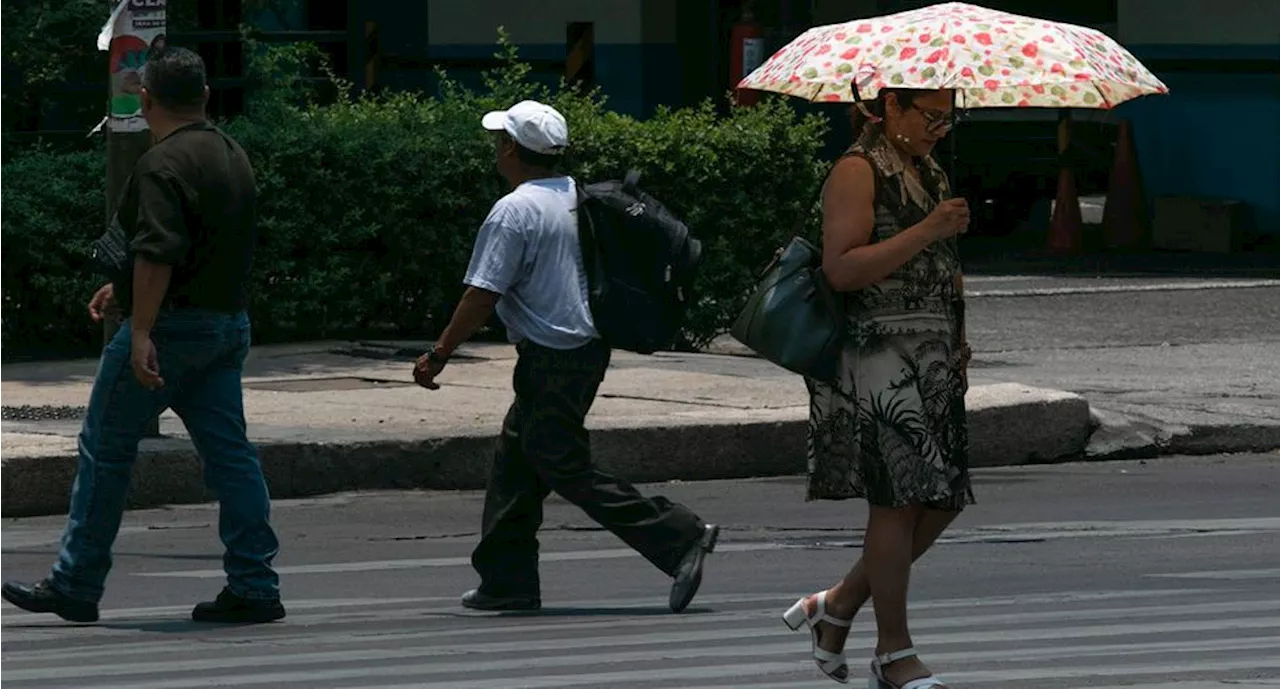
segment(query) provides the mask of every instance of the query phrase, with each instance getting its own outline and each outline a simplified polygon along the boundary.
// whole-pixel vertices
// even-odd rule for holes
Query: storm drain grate
[[[0,420],[9,421],[44,421],[77,420],[82,418],[86,412],[86,407],[80,406],[34,405],[19,405],[0,407]]]

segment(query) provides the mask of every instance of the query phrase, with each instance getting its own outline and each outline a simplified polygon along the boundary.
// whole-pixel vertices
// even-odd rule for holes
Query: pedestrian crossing
[[[185,621],[186,607],[106,611],[98,625],[80,626],[4,609],[2,682],[5,688],[171,689],[214,687],[302,689],[452,689],[598,687],[633,689],[791,689],[832,686],[808,661],[808,637],[785,629],[779,615],[802,591],[742,594],[707,593],[683,615],[668,614],[664,598],[584,601],[569,607],[549,604],[540,614],[484,615],[461,610],[451,598],[404,598],[290,601],[290,618],[279,624],[218,628]],[[1162,587],[1151,577],[1129,589],[923,600],[912,603],[913,633],[926,661],[955,687],[1192,689],[1280,686],[1280,597],[1261,595],[1258,586],[1217,585]],[[853,626],[849,648],[856,686],[866,686],[865,668],[875,636],[869,608]]]

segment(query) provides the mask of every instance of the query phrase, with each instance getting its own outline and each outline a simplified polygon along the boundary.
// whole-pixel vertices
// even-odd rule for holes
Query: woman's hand
[[[962,198],[953,198],[944,201],[937,205],[925,220],[921,223],[935,242],[950,238],[967,230],[970,220],[970,212],[966,200]]]

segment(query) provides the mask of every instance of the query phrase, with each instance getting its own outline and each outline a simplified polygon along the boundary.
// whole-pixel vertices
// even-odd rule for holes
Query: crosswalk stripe
[[[1273,568],[1269,569],[1222,570],[1212,571],[1159,574],[1148,575],[1153,577],[1185,579],[1209,579],[1232,580],[1269,579],[1280,579],[1280,568]]]
[[[1119,619],[1139,616],[1143,618],[1271,611],[1280,610],[1280,600],[1267,601],[1236,601],[1221,603],[1188,603],[1175,605],[1100,608],[937,617],[928,612],[944,606],[925,603],[912,607],[918,612],[926,612],[913,621],[915,630],[959,628],[998,624],[1007,625],[1035,623]],[[407,641],[507,634],[535,635],[547,632],[587,632],[650,627],[656,623],[649,619],[623,619],[576,622],[541,622],[545,617],[532,615],[525,624],[515,623],[501,626],[398,633],[397,640]],[[668,628],[706,625],[735,629],[729,633],[733,639],[747,632],[738,629],[739,623],[755,620],[767,620],[774,625],[782,605],[780,601],[774,608],[664,616],[660,623]],[[306,617],[301,623],[304,630],[318,624],[330,625],[344,622],[365,621],[385,628],[397,622],[452,611],[452,609],[411,611],[396,616],[389,611],[368,611],[351,620],[341,613]],[[130,644],[112,644],[98,653],[76,648],[77,657],[83,659],[97,655],[121,656],[135,654],[149,654],[171,649],[180,649],[182,645]],[[354,644],[379,642],[379,638],[354,633],[308,634],[304,632],[300,641],[309,645],[319,644],[346,647]],[[692,632],[691,640],[717,640],[713,631]],[[69,627],[55,623],[41,630],[64,635]],[[855,625],[855,629],[870,630],[872,622],[863,615]],[[492,615],[458,614],[459,619],[495,619]],[[284,623],[266,629],[290,634]],[[658,642],[671,637],[671,631],[654,637]],[[10,634],[9,641],[26,640],[21,634]],[[48,654],[62,654],[68,650],[64,647]],[[749,597],[730,601],[736,603],[753,599]],[[773,630],[761,629],[760,634],[769,635]],[[112,634],[113,630],[101,629],[103,635]],[[298,625],[300,620],[294,619],[290,627]],[[934,601],[939,605],[951,601]]]
[[[375,684],[344,685],[349,689],[491,689],[498,680],[505,689],[550,689],[585,686],[601,687],[618,685],[625,682],[664,682],[669,681],[738,679],[782,672],[799,672],[808,665],[803,662],[758,662],[690,667],[647,669],[533,677],[510,677],[389,684],[380,682]],[[1253,659],[1241,661],[1211,661],[1207,662],[1108,666],[1040,668],[1025,670],[994,670],[948,673],[939,676],[956,682],[1021,682],[1052,679],[1073,679],[1085,677],[1135,677],[1143,675],[1280,669],[1280,660]],[[195,683],[172,683],[99,685],[96,689],[189,689],[195,687],[233,686],[221,678],[202,678]],[[292,683],[323,679],[356,678],[369,676],[358,669],[352,671],[315,678],[292,675],[298,679],[283,680]],[[780,684],[751,686],[801,689],[815,686],[814,679]],[[739,681],[732,684],[696,686],[692,689],[716,689],[746,686]]]
[[[191,627],[188,639],[154,641],[147,622],[82,628],[48,621],[37,629],[27,625],[40,616],[4,614],[4,678],[13,689],[93,686],[97,689],[188,689],[210,687],[301,689],[444,689],[588,687],[683,687],[687,689],[799,689],[823,684],[808,655],[808,634],[788,632],[778,618],[794,594],[708,594],[697,605],[714,611],[675,615],[646,613],[663,602],[653,598],[575,602],[574,609],[606,611],[599,619],[582,620],[550,614],[516,617],[463,613],[447,598],[312,600],[290,606],[303,611],[280,624],[240,628]],[[1031,686],[1036,681],[1079,683],[1079,688],[1138,684],[1160,677],[1178,677],[1179,683],[1151,683],[1148,689],[1209,689],[1196,675],[1235,673],[1280,678],[1280,601],[1228,585],[1219,588],[1076,592],[931,600],[912,605],[914,638],[943,679],[967,685]],[[855,684],[863,683],[875,629],[869,613],[854,624],[849,649]],[[136,619],[149,619],[175,608],[135,609]],[[1250,687],[1280,686],[1280,682],[1250,681]]]
[[[942,663],[953,661],[984,661],[1047,660],[1070,658],[1122,656],[1127,657],[1146,654],[1280,649],[1280,637],[1126,644],[1105,646],[1089,645],[1063,646],[1028,649],[931,653],[930,659]],[[328,665],[344,663],[402,660],[435,656],[454,657],[465,651],[457,647],[413,647],[391,650],[331,651],[306,653],[238,656],[236,661],[257,670],[268,667],[313,664]],[[145,672],[140,672],[136,663],[9,671],[7,677],[12,680],[59,679],[187,672],[224,669],[225,659],[205,659],[154,662],[145,665]],[[795,654],[796,643],[780,643],[614,652],[606,656],[609,663],[708,658],[755,657]],[[598,656],[558,655],[546,657],[486,660],[483,667],[488,671],[577,666],[601,660]],[[464,672],[475,667],[474,661],[385,668],[388,675],[398,675],[409,669],[421,674]],[[247,679],[254,683],[263,682],[265,678],[294,677],[297,673],[278,675],[257,674]],[[487,644],[472,647],[487,654],[495,651]],[[363,676],[371,676],[379,671],[364,669]],[[581,648],[584,640],[578,638],[575,648]]]
[[[1280,686],[1280,679],[1268,680],[1261,680],[1256,679],[1228,684],[1218,680],[1163,681],[1155,684],[1133,684],[1125,683],[1124,689],[1224,689],[1230,686],[1251,686],[1255,689],[1265,686]],[[1074,686],[1070,689],[1097,689],[1096,685],[1091,686]]]
[[[275,567],[278,574],[285,575],[346,573],[425,568],[471,566],[470,556],[327,563]],[[635,550],[627,548],[615,548],[578,551],[550,551],[539,555],[540,562],[565,562],[633,558],[641,557]],[[225,578],[226,572],[221,569],[183,570],[137,573],[133,576],[144,577],[215,579]],[[753,552],[800,548],[802,546],[768,542],[728,543],[717,546],[716,553]]]
[[[1252,671],[1280,669],[1280,658],[1251,658],[1242,660],[1206,661],[1134,664],[1126,664],[1111,666],[1082,666],[1045,668],[1041,667],[1021,670],[993,670],[947,673],[947,677],[952,677],[958,682],[1020,682],[1049,679],[1069,679],[1087,677],[1127,677],[1158,674],[1182,674],[1198,672]]]
[[[1125,537],[1169,537],[1200,533],[1225,531],[1235,533],[1280,531],[1280,517],[1180,520],[1125,520],[1037,522],[957,529],[939,539],[939,544],[1015,539],[1046,540],[1070,538]],[[470,556],[449,557],[337,562],[278,566],[276,571],[283,575],[327,574],[400,570],[409,569],[471,566]],[[576,551],[550,551],[540,554],[541,562],[568,562],[636,558],[641,556],[629,547]],[[716,548],[718,554],[763,552],[780,550],[799,549],[805,546],[769,541],[723,543]],[[162,578],[222,579],[226,573],[221,569],[203,569],[143,572],[132,574],[137,577]]]
[[[658,670],[631,670],[571,675],[555,675],[536,677],[499,677],[505,689],[555,689],[564,686],[612,686],[628,681],[658,681],[696,679],[722,679],[726,677],[744,677],[799,670],[805,663],[793,662],[757,662],[691,667],[664,667]],[[371,677],[412,675],[430,669],[430,665],[390,667],[357,667],[347,670],[334,670],[321,675],[303,671],[228,677],[194,677],[188,680],[161,680],[151,683],[96,684],[94,689],[197,689],[203,686],[243,686],[256,684],[278,686],[286,684],[313,683],[317,680],[367,679]],[[495,676],[477,680],[416,681],[411,684],[367,684],[364,688],[395,689],[494,689]],[[470,663],[468,671],[482,670],[478,663]]]
[[[913,609],[941,609],[954,608],[1072,604],[1109,601],[1119,599],[1186,598],[1222,590],[1202,588],[1144,588],[1140,589],[1101,591],[1068,591],[1007,596],[953,598],[910,603]],[[320,610],[356,607],[384,606],[404,610],[409,614],[446,613],[466,613],[457,604],[457,597],[442,596],[438,597],[316,599],[289,599],[285,601],[292,621],[304,619],[295,613],[300,610]],[[694,607],[725,604],[771,603],[788,605],[807,592],[797,591],[790,593],[747,594],[699,594]],[[103,621],[144,618],[183,617],[189,614],[192,605],[103,610]],[[666,598],[636,597],[631,598],[572,601],[573,608],[608,608],[613,609],[666,607]],[[48,616],[17,611],[10,608],[5,610],[0,625],[7,627],[51,620]],[[423,609],[405,607],[415,603],[450,603],[445,607]]]
[[[295,645],[325,643],[344,646],[376,642],[376,638],[356,632],[318,635],[304,631],[319,626],[365,623],[386,627],[431,616],[447,616],[459,620],[480,618],[495,619],[493,615],[467,612],[456,606],[437,608],[414,608],[406,605],[417,600],[436,602],[439,598],[418,599],[385,599],[386,610],[369,599],[329,601],[304,601],[306,610],[340,609],[355,606],[369,607],[365,611],[291,615],[283,625],[272,625],[257,633],[267,635],[274,633],[290,635],[272,639],[276,645]],[[119,642],[120,630],[107,626],[72,627],[50,620],[47,616],[5,613],[6,639],[9,643],[60,638],[74,634],[75,640],[112,640],[110,647],[98,648],[81,644],[77,649],[77,658],[162,653],[183,648],[183,642]],[[916,614],[955,609],[1077,604],[1125,599],[1144,599],[1168,596],[1186,600],[1209,592],[1202,589],[1156,589],[1150,590],[1060,593],[994,597],[989,599],[969,598],[945,599],[912,603],[912,609]],[[753,619],[776,618],[780,611],[796,599],[785,595],[742,595],[710,594],[698,598],[695,608],[718,605],[753,605],[749,610],[710,612],[663,617],[663,624],[671,626],[733,623]],[[549,631],[582,631],[651,626],[652,620],[641,618],[571,622],[547,622],[548,614],[525,616],[525,621],[494,627],[417,632],[399,637],[403,639],[440,638],[481,634],[537,634]],[[574,608],[589,610],[665,609],[666,602],[647,598],[615,600],[579,601]],[[1015,613],[1024,617],[996,619],[1035,621],[1034,615],[1089,614],[1107,616],[1118,608],[1094,608],[1095,612],[1050,611]],[[982,619],[951,617],[936,622],[924,617],[917,625],[918,629],[931,624],[965,626]],[[1146,614],[1177,613],[1185,609],[1182,604],[1175,606],[1142,607]],[[33,652],[29,657],[62,654],[62,648],[45,652]],[[209,647],[237,642],[205,640]],[[186,614],[186,608],[160,608],[170,612]],[[22,628],[17,620],[39,626]],[[120,619],[115,614],[105,619]]]
[[[1100,686],[1107,686],[1107,689],[1236,689],[1246,687],[1250,689],[1280,687],[1280,678],[1253,678],[1239,681],[1221,681],[1221,680],[1160,681],[1155,683],[1133,683],[1125,680],[1123,685],[1099,685],[1095,683],[1078,685],[1069,689],[1099,689]],[[751,689],[813,689],[822,685],[810,679],[749,684]],[[939,679],[950,680],[953,684],[962,680],[972,682],[1003,683],[1007,681],[1023,683],[1023,679],[1014,680],[993,679],[990,674],[979,673],[965,673],[965,677],[960,676],[960,673],[939,673]],[[742,686],[740,683],[681,685],[662,689],[736,689]],[[1121,675],[1137,676],[1137,675],[1165,674],[1165,669],[1157,672],[1143,671],[1141,668],[1125,668]],[[1073,679],[1073,677],[1039,673],[1032,680]],[[1222,666],[1197,668],[1197,672],[1230,671],[1232,668]],[[509,685],[511,689],[521,689],[526,685]],[[1176,668],[1166,672],[1170,674],[1176,672]],[[384,687],[379,689],[396,689],[396,687]],[[350,689],[365,689],[358,686]]]

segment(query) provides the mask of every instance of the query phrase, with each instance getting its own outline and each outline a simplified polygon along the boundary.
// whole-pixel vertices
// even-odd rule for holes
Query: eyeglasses
[[[912,103],[911,107],[920,112],[925,122],[927,132],[940,136],[945,135],[965,118],[965,111],[959,111],[953,110],[948,112],[921,108]]]

